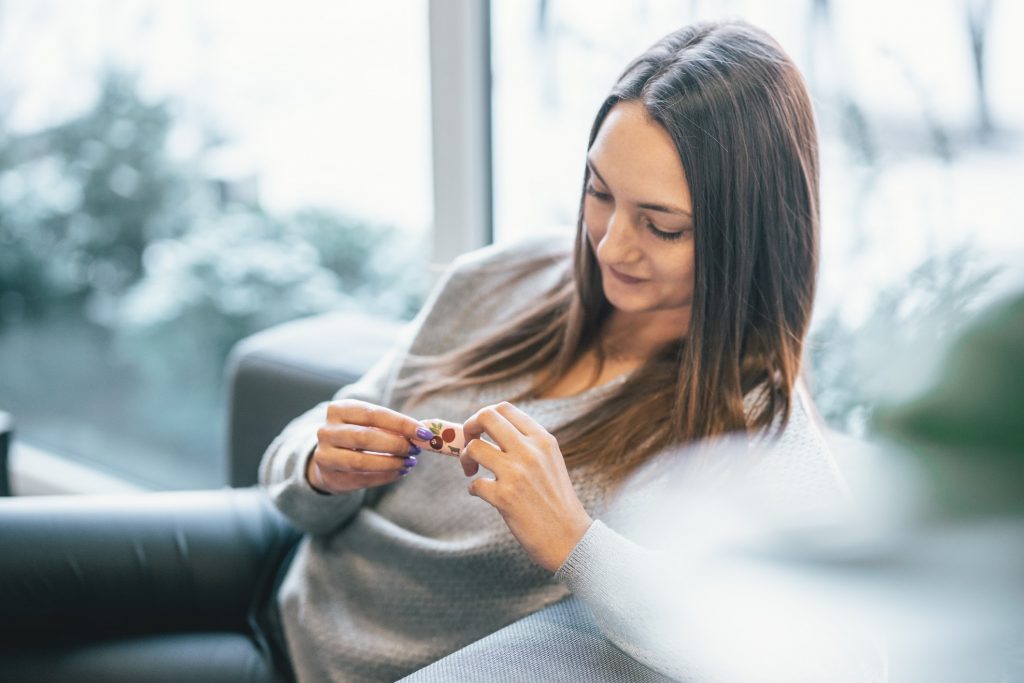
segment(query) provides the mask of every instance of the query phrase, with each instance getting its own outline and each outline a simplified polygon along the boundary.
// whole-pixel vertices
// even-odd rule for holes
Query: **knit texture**
[[[388,486],[328,497],[311,489],[304,477],[306,463],[316,445],[316,431],[326,420],[327,401],[294,419],[269,446],[260,465],[260,484],[280,511],[306,533],[278,594],[289,653],[300,681],[394,681],[574,592],[595,613],[606,637],[628,653],[657,668],[660,658],[638,645],[630,651],[629,606],[616,603],[614,588],[605,582],[615,573],[599,568],[601,561],[626,554],[639,563],[646,551],[600,520],[607,497],[595,479],[570,471],[578,497],[596,521],[561,568],[554,575],[533,563],[491,505],[467,492],[468,481],[455,458],[425,452],[408,476]],[[530,238],[509,246],[493,245],[458,257],[443,274],[418,315],[403,330],[395,346],[358,381],[339,390],[333,399],[355,398],[405,412],[394,399],[394,382],[406,372],[404,359],[408,353],[434,354],[455,348],[525,308],[559,281],[571,266],[572,234],[561,237]],[[796,476],[811,488],[837,490],[839,478],[821,436],[806,415],[792,421],[783,436],[793,448],[774,458],[782,476]],[[462,423],[483,406],[506,400],[532,378],[522,377],[502,383],[434,395],[415,407],[414,419],[439,418]],[[581,414],[628,379],[626,375],[572,397],[523,400],[516,405],[550,432]],[[541,259],[545,265],[529,277],[517,280],[483,271],[491,264]]]

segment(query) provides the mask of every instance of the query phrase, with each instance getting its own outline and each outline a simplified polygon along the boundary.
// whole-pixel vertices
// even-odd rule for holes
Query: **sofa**
[[[10,445],[13,437],[13,419],[11,415],[0,410],[0,497],[9,496],[11,492],[9,477],[9,472],[8,457]]]
[[[221,465],[226,486],[216,490],[72,496],[0,497],[0,615],[6,635],[0,642],[0,681],[180,681],[255,682],[287,680],[279,655],[265,637],[268,616],[261,608],[280,580],[300,535],[256,488],[257,465],[266,447],[288,421],[356,379],[389,348],[402,324],[351,312],[335,312],[289,322],[245,338],[232,349],[226,368],[228,434]],[[604,638],[584,604],[570,597],[489,635],[404,679],[412,682],[506,680],[666,681],[671,680],[635,661]]]

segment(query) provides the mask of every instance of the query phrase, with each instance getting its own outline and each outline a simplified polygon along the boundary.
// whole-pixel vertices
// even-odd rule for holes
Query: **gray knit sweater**
[[[260,484],[281,512],[306,533],[278,595],[289,653],[300,681],[394,681],[573,592],[591,608],[606,635],[622,649],[651,666],[672,672],[657,656],[631,641],[634,631],[627,622],[630,611],[613,584],[615,571],[598,569],[603,561],[626,554],[642,557],[643,548],[614,530],[601,516],[607,499],[602,488],[582,472],[569,472],[581,503],[596,520],[561,568],[553,574],[532,563],[494,508],[467,492],[467,483],[457,459],[425,452],[408,476],[388,486],[328,497],[312,490],[304,478],[305,465],[317,443],[316,430],[326,420],[326,401],[293,420],[266,450],[260,468]],[[531,238],[510,246],[491,246],[457,257],[437,283],[417,317],[407,325],[395,346],[357,382],[342,388],[333,398],[356,398],[405,412],[393,399],[394,381],[403,375],[406,353],[431,354],[455,348],[527,305],[556,282],[571,262],[572,234],[562,237]],[[781,442],[785,458],[774,458],[777,475],[807,481],[812,488],[838,490],[841,484],[826,446],[799,403]],[[483,406],[505,400],[531,379],[522,377],[505,383],[435,395],[415,408],[414,419],[439,418],[462,423]],[[521,401],[517,405],[551,432],[592,405],[627,380],[627,375],[573,397]],[[544,258],[546,265],[528,278],[516,282],[480,272],[492,263]]]

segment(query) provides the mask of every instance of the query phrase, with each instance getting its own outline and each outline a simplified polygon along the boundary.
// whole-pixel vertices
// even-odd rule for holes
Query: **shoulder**
[[[529,305],[564,280],[571,267],[575,236],[572,231],[536,235],[506,243],[491,245],[459,255],[453,261],[443,279],[444,298],[456,298],[465,306],[485,307],[493,314],[510,315]]]
[[[417,353],[436,353],[456,346],[484,333],[535,302],[563,278],[571,261],[574,234],[564,235],[560,233],[537,235],[507,243],[492,245],[458,255],[449,265],[435,285],[411,327],[416,333],[411,349]]]
[[[535,235],[503,243],[489,245],[460,255],[453,260],[451,268],[457,273],[463,275],[498,274],[526,269],[532,266],[560,263],[572,255],[575,239],[575,231],[567,230]]]

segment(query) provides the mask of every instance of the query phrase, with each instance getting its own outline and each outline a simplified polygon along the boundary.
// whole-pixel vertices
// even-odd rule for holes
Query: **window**
[[[408,262],[428,240],[431,214],[430,125],[426,3],[352,3],[305,0],[291,3],[114,1],[85,2],[13,2],[0,5],[0,354],[0,408],[15,415],[19,440],[152,488],[218,487],[222,479],[224,358],[233,342],[265,326],[335,308],[368,308],[408,319],[421,304],[421,280]]]

